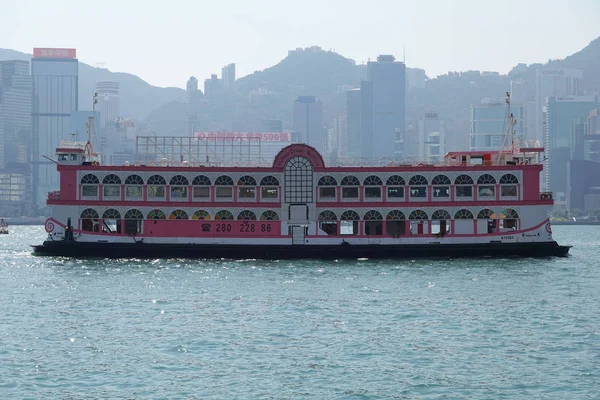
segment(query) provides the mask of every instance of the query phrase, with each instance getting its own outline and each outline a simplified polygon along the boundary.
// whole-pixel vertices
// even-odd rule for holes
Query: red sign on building
[[[36,58],[69,58],[73,59],[76,58],[76,49],[68,48],[33,48],[33,56]]]

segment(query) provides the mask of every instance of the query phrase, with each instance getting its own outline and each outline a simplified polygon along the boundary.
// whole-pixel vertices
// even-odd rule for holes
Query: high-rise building
[[[345,109],[346,113],[346,156],[352,158],[357,158],[361,156],[361,96],[360,89],[355,89],[346,92],[346,105]]]
[[[104,128],[109,123],[114,122],[117,118],[121,116],[120,106],[119,83],[115,81],[96,81],[95,86],[95,91],[98,95],[96,108],[99,113],[100,111],[100,127]]]
[[[544,183],[546,190],[552,191],[557,203],[566,203],[567,187],[567,165],[571,158],[574,146],[573,139],[573,126],[580,118],[587,118],[592,110],[600,106],[599,98],[595,95],[587,96],[564,96],[558,97],[554,96],[548,97],[548,101],[543,110],[544,145],[546,152],[546,158],[544,162]]]
[[[33,85],[32,127],[33,141],[32,161],[33,167],[34,202],[41,208],[45,207],[47,193],[58,189],[58,174],[55,164],[43,157],[53,158],[56,148],[61,144],[62,140],[69,139],[69,128],[71,113],[78,110],[78,62],[75,49],[60,49],[34,48],[31,66]]]
[[[314,147],[324,155],[326,146],[326,138],[323,120],[323,113],[322,102],[314,96],[300,96],[294,101],[293,116],[293,130],[299,137],[302,142]]]
[[[402,136],[405,129],[405,101],[406,69],[404,63],[395,61],[394,57],[390,55],[379,55],[376,62],[367,62],[367,81],[361,82],[361,133],[362,157],[397,157],[401,152],[396,149],[397,138]]]
[[[485,98],[479,103],[470,105],[470,149],[473,151],[495,151],[510,148],[512,139],[506,135],[507,131],[508,113],[507,105],[504,99],[499,99]],[[512,103],[510,107],[510,111],[517,123],[514,127],[515,133],[515,140],[519,140],[523,139],[524,122],[523,119],[523,108],[521,104]]]
[[[444,121],[439,118],[437,113],[426,113],[423,118],[419,120],[418,129],[418,160],[434,163],[438,163],[444,158],[446,151],[445,141],[446,142],[444,126]]]
[[[227,65],[222,68],[222,79],[223,87],[226,89],[231,88],[234,83],[236,79],[236,68],[235,63],[232,63]]]
[[[421,89],[425,87],[425,83],[427,78],[426,75],[425,70],[417,68],[406,68],[407,84],[407,91],[417,88],[417,89]]]
[[[188,79],[186,86],[187,98],[187,122],[186,126],[187,134],[191,136],[196,132],[202,131],[202,128],[199,114],[201,109],[203,96],[202,91],[198,89],[198,79],[193,76]]]
[[[0,61],[0,215],[9,216],[29,215],[32,207],[32,193],[30,162],[31,122],[31,93],[32,83],[29,71],[29,61]]]
[[[205,79],[204,84],[204,93],[207,99],[214,100],[218,100],[222,99],[224,92],[223,82],[216,74],[212,74],[210,79]]]
[[[527,135],[532,139],[537,139],[543,142],[543,109],[546,104],[548,97],[553,96],[559,97],[566,96],[578,96],[583,95],[583,71],[578,69],[568,68],[559,69],[547,68],[541,68],[536,70],[536,131],[535,135]]]
[[[325,155],[327,161],[334,163],[339,158],[345,157],[346,153],[346,134],[347,130],[346,121],[346,116],[344,115],[333,120],[332,128],[328,129],[327,136],[327,149]]]

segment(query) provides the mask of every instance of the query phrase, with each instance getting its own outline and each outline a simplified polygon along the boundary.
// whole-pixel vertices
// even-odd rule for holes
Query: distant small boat
[[[2,219],[0,219],[0,234],[7,234],[9,233],[8,228],[8,224]]]

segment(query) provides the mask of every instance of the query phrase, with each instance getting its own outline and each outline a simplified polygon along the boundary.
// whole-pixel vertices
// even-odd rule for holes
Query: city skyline
[[[510,0],[501,4],[481,4],[475,1],[432,1],[406,5],[382,0],[377,8],[352,7],[346,2],[333,1],[315,6],[294,7],[267,0],[254,4],[233,0],[229,11],[223,12],[218,5],[176,2],[167,9],[139,8],[129,3],[105,2],[101,8],[94,7],[87,10],[95,21],[111,20],[114,25],[137,31],[137,35],[121,35],[122,29],[106,31],[101,35],[87,28],[86,5],[66,0],[60,5],[31,0],[26,8],[23,2],[12,2],[4,6],[0,21],[0,47],[29,53],[32,47],[74,47],[79,49],[78,58],[87,64],[104,66],[112,71],[132,72],[155,86],[185,87],[185,77],[194,76],[205,79],[229,63],[236,63],[236,74],[241,77],[275,64],[285,57],[289,49],[315,45],[332,50],[359,63],[365,63],[376,54],[393,54],[400,60],[405,59],[408,67],[425,69],[428,76],[433,77],[450,71],[491,70],[505,74],[519,62],[534,63],[565,57],[583,48],[599,34],[593,16],[600,14],[600,3],[592,0],[580,0],[566,6],[556,0],[520,3]],[[213,36],[220,29],[219,42],[197,40],[191,48],[188,41],[176,38]],[[577,30],[556,29],[556,26],[577,25]],[[369,27],[356,36],[356,24]],[[56,24],[56,14],[70,23]],[[507,29],[502,20],[511,26],[524,29]],[[179,21],[169,31],[170,21]],[[138,25],[135,21],[146,21],[146,25]],[[43,32],[44,44],[38,40]],[[148,40],[140,41],[140,35]],[[212,15],[202,20],[203,15]]]

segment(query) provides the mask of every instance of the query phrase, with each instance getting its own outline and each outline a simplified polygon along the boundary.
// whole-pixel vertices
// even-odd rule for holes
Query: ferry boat
[[[44,224],[49,237],[42,244],[33,246],[35,254],[62,256],[145,258],[157,257],[263,259],[316,258],[326,259],[513,256],[567,256],[570,246],[559,245],[553,238],[548,212],[553,203],[552,193],[540,192],[541,148],[512,148],[508,150],[456,152],[448,153],[439,165],[390,163],[384,166],[328,166],[316,149],[304,144],[292,144],[282,149],[269,166],[230,166],[167,160],[112,166],[93,161],[93,150],[89,140],[85,143],[65,143],[56,150],[61,190],[49,194],[47,204],[52,208],[52,216]]]

